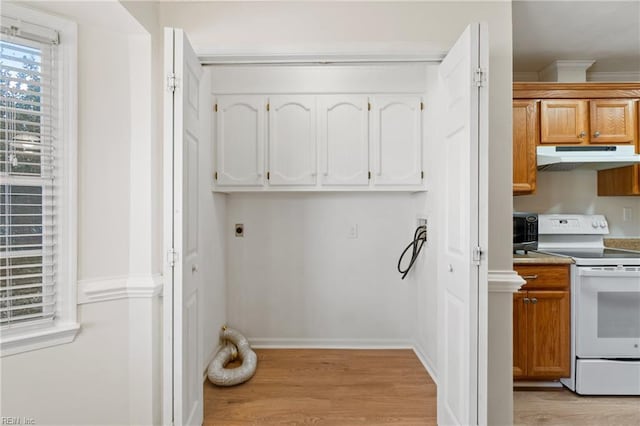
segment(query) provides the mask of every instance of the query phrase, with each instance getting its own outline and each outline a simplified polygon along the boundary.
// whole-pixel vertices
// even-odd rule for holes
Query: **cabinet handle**
[[[579,134],[579,138],[584,138],[586,135],[586,133],[587,132],[583,131]]]
[[[596,138],[600,136],[600,132],[598,131],[597,130],[594,134],[595,139]]]
[[[538,275],[536,274],[532,275],[526,275],[522,276],[523,279],[528,280],[534,280],[538,278]]]
[[[531,301],[532,304],[537,304],[538,300],[537,298],[532,298]]]
[[[530,299],[526,297],[524,298],[523,299],[523,303],[528,304],[530,301]]]

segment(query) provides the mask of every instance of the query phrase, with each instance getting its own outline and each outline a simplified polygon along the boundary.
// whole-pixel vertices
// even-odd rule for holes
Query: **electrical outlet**
[[[633,211],[631,207],[623,207],[623,221],[628,221],[632,220],[633,216]]]
[[[235,236],[238,237],[244,237],[244,225],[242,224],[235,224],[234,231],[235,229]]]
[[[347,238],[350,239],[357,239],[358,237],[358,225],[356,224],[350,224],[347,233]]]

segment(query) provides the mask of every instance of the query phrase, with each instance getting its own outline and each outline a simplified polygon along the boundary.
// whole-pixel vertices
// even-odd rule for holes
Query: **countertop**
[[[605,238],[604,243],[606,247],[622,249],[640,251],[640,238]]]
[[[523,264],[570,264],[574,263],[572,259],[567,257],[544,254],[530,251],[526,254],[513,254],[513,261],[514,265]]]

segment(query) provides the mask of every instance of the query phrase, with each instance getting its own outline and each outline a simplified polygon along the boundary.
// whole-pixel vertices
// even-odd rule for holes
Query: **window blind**
[[[19,27],[3,25],[0,37],[0,325],[3,329],[39,322],[51,321],[56,315],[56,197],[60,172],[56,165],[58,157],[57,122],[56,40],[33,36],[34,31],[25,32],[23,38]]]

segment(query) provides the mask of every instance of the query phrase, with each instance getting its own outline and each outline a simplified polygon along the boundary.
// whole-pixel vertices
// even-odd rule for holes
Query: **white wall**
[[[78,257],[79,299],[85,303],[78,306],[78,320],[82,327],[75,341],[68,344],[2,358],[2,415],[30,416],[39,424],[157,424],[159,403],[154,418],[154,398],[159,399],[157,381],[158,353],[152,350],[160,335],[158,327],[158,300],[153,298],[123,299],[123,293],[109,301],[86,303],[85,289],[94,284],[116,284],[118,291],[126,291],[127,286],[148,283],[152,274],[149,256],[151,243],[149,230],[142,231],[143,239],[133,241],[132,220],[138,221],[142,209],[148,217],[150,201],[143,195],[149,192],[150,175],[144,176],[141,183],[131,171],[139,171],[131,158],[144,161],[145,153],[138,150],[140,144],[150,144],[151,113],[139,101],[147,97],[150,87],[145,79],[150,75],[150,53],[144,39],[144,31],[117,2],[46,2],[33,2],[28,6],[58,14],[78,23],[78,170],[79,190]],[[143,194],[141,199],[131,198],[136,191]]]
[[[82,305],[78,313],[78,320],[83,327],[73,343],[1,358],[2,416],[32,417],[37,424],[48,425],[84,424],[123,425],[129,423],[129,395],[127,390],[129,385],[128,319],[128,300]]]
[[[285,344],[408,345],[413,338],[414,314],[414,284],[409,280],[402,281],[396,267],[399,252],[411,241],[416,218],[413,201],[408,193],[274,193],[270,194],[234,194],[228,196],[227,230],[228,276],[228,310],[229,324],[241,330],[256,344]],[[235,223],[244,223],[246,235],[242,238],[233,236]],[[349,239],[347,235],[351,225],[358,225],[358,239]]]
[[[537,175],[537,189],[536,194],[532,195],[514,197],[514,210],[541,213],[564,213],[603,214],[608,219],[610,230],[610,237],[640,237],[640,197],[597,197],[597,172],[590,170],[574,170],[566,172],[559,172],[539,171]],[[632,219],[628,221],[623,220],[623,207],[628,207],[632,209]]]

